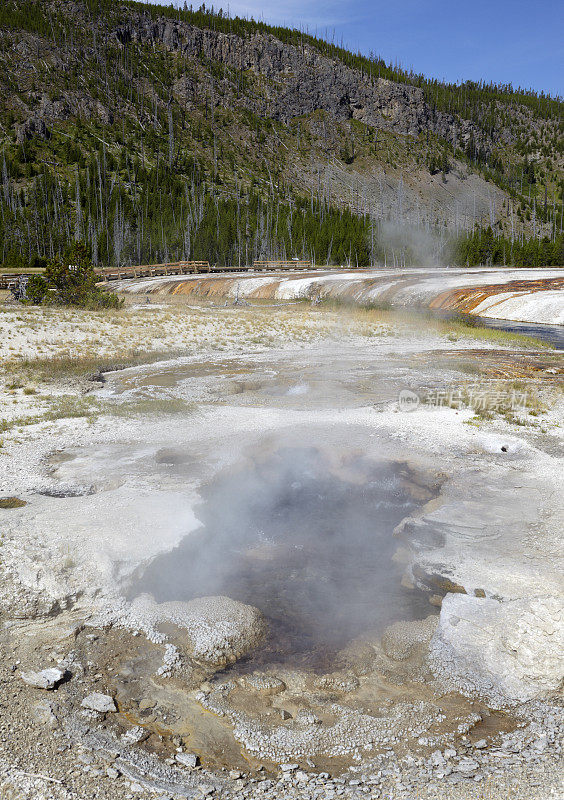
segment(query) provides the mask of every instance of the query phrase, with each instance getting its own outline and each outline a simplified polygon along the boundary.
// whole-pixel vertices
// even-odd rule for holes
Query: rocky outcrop
[[[16,140],[18,144],[23,144],[26,140],[30,139],[34,136],[38,136],[45,139],[49,138],[50,133],[44,120],[40,117],[35,116],[29,118],[23,123],[16,128]]]
[[[458,594],[448,594],[443,601],[438,629],[433,639],[431,662],[435,672],[446,687],[472,695],[477,693],[495,704],[548,698],[561,690],[564,684],[564,605],[560,597],[523,598],[504,602]]]
[[[113,124],[113,112],[100,101],[80,92],[65,92],[64,96],[56,99],[51,99],[47,93],[43,91],[30,93],[28,100],[28,105],[33,115],[19,130],[26,129],[25,136],[29,138],[36,133],[45,138],[49,135],[45,122],[53,122],[66,120],[72,117],[80,117],[85,119],[96,118],[103,124]]]
[[[159,44],[188,58],[200,57],[222,63],[238,71],[250,71],[266,80],[265,99],[260,110],[264,115],[286,122],[301,115],[321,109],[338,120],[358,119],[371,126],[413,136],[429,129],[450,141],[456,136],[459,143],[465,143],[472,133],[475,141],[488,151],[492,144],[477,127],[468,121],[435,111],[426,101],[422,90],[414,86],[366,76],[308,46],[298,47],[284,43],[269,34],[257,34],[247,37],[198,28],[184,22],[163,18],[154,20],[147,14],[131,15],[130,21],[114,30],[113,35],[122,46],[132,42]],[[256,112],[256,100],[248,99]]]

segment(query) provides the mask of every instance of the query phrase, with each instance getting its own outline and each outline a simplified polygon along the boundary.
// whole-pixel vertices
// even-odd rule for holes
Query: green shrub
[[[41,275],[32,275],[28,281],[26,289],[26,296],[29,301],[34,304],[41,304],[47,294],[48,286],[46,279]]]
[[[117,295],[104,291],[97,286],[97,277],[90,259],[87,246],[80,242],[74,242],[66,251],[63,260],[57,257],[51,260],[47,265],[45,276],[33,276],[29,279],[27,289],[27,298],[34,304],[46,303],[60,305],[69,305],[92,309],[101,308],[118,308],[123,305],[123,301],[118,299]]]

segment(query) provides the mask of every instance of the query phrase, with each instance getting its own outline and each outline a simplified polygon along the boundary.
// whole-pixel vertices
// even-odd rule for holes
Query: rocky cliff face
[[[375,80],[321,54],[309,46],[300,48],[286,44],[268,34],[257,34],[247,38],[198,28],[182,22],[166,19],[152,20],[148,15],[136,14],[128,24],[115,28],[113,34],[124,47],[130,42],[159,43],[171,51],[177,51],[187,58],[199,56],[225,64],[237,70],[251,72],[266,79],[267,85],[263,113],[280,121],[287,122],[298,116],[322,109],[337,120],[357,119],[370,126],[406,135],[416,136],[428,130],[448,140],[464,145],[472,135],[484,150],[491,151],[492,142],[473,123],[433,110],[426,101],[422,90],[414,86],[396,83],[380,78]]]

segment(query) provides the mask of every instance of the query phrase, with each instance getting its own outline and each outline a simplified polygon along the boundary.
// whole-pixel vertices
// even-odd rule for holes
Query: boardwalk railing
[[[162,264],[141,265],[118,267],[120,268],[99,268],[95,270],[96,274],[104,281],[132,278],[187,274],[193,274],[210,271],[210,265],[208,261],[181,261]]]
[[[252,270],[299,270],[312,268],[311,260],[255,260],[252,267],[248,265],[242,266],[210,266],[209,261],[184,261],[145,265],[125,266],[117,268],[99,268],[95,271],[102,281],[120,280],[124,279],[189,274],[217,272],[240,272]]]
[[[21,279],[26,280],[30,278],[33,273],[17,273],[9,274],[5,273],[0,275],[0,290],[7,290],[19,283]]]
[[[253,267],[256,269],[306,269],[311,268],[312,265],[310,260],[296,260],[292,259],[290,260],[253,260]]]
[[[254,260],[252,265],[211,266],[208,261],[182,261],[156,264],[123,266],[110,268],[95,268],[95,273],[101,282],[136,278],[155,277],[172,275],[245,272],[252,271],[324,269],[328,268],[320,265],[312,265],[310,260],[280,260]],[[0,290],[9,288],[16,285],[20,278],[29,278],[31,274],[14,273],[0,275]]]

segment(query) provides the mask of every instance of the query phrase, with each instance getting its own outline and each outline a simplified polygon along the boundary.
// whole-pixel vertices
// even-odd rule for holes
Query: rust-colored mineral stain
[[[311,284],[311,289],[314,294],[318,291],[324,295],[354,302],[362,294],[383,284],[389,283],[389,276],[367,276],[363,281],[351,280],[348,285],[340,282],[324,281],[325,273],[317,271],[313,272],[299,272],[292,275],[264,274],[258,276],[269,280],[262,283],[250,292],[245,294],[245,299],[271,300],[276,298],[279,287],[286,281],[315,278],[316,282]],[[180,281],[159,281],[155,287],[143,287],[142,292],[166,295],[198,297],[210,299],[231,297],[237,293],[236,288],[238,284],[244,286],[246,282],[255,279],[257,274],[220,276],[212,275]],[[422,276],[398,279],[397,281],[378,296],[378,301],[391,302],[397,293],[418,283]]]
[[[186,295],[190,296],[195,295],[208,298],[217,297],[224,297],[229,294],[231,289],[238,281],[235,278],[231,277],[219,278],[215,277],[184,281],[171,284],[163,284],[162,289],[174,295]]]
[[[495,284],[451,289],[441,293],[430,302],[430,308],[435,309],[456,310],[470,312],[480,305],[484,300],[495,295],[512,293],[521,294],[530,294],[540,291],[556,290],[564,288],[564,278],[557,277],[555,278],[541,278],[534,280],[516,280],[501,284]]]
[[[270,283],[262,285],[249,294],[248,297],[254,299],[263,299],[263,300],[276,298],[277,291],[283,280],[273,280]]]

